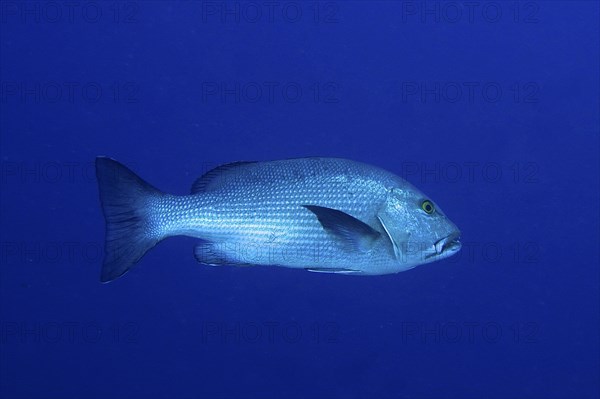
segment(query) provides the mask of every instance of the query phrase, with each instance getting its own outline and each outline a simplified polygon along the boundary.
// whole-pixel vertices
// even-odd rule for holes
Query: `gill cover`
[[[399,260],[402,259],[402,251],[401,253],[402,244],[407,242],[410,235],[411,234],[407,231],[406,224],[408,220],[406,213],[406,208],[402,202],[402,192],[398,189],[391,189],[386,199],[377,212],[377,217],[392,244],[395,257]]]

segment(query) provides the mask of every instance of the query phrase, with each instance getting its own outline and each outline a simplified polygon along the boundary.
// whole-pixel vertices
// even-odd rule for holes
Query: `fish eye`
[[[432,202],[428,200],[424,200],[421,204],[421,206],[422,210],[428,214],[432,214],[435,210],[435,208]]]

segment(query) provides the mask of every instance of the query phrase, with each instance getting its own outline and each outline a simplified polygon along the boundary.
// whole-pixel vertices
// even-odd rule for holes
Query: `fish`
[[[312,157],[256,162],[237,162],[221,165],[205,173],[194,182],[189,195],[175,195],[164,193],[143,180],[120,162],[100,155],[95,162],[100,200],[106,224],[104,255],[100,280],[104,282],[113,281],[126,273],[152,248],[165,238],[173,236],[189,236],[200,239],[193,251],[197,261],[207,266],[279,266],[321,273],[364,276],[392,274],[408,270],[420,265],[447,258],[461,250],[460,230],[431,199],[403,178],[376,166],[342,158]]]

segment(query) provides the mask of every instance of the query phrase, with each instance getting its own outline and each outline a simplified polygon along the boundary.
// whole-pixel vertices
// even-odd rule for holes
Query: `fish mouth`
[[[433,244],[433,252],[426,256],[426,259],[431,257],[443,255],[450,255],[458,251],[462,246],[459,240],[460,236],[460,231],[456,231],[439,240]]]

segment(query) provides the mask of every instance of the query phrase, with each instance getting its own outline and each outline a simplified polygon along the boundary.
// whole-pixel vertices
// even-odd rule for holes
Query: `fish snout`
[[[448,235],[449,236],[444,237],[436,242],[433,246],[435,251],[435,255],[439,255],[446,254],[450,255],[460,250],[462,245],[459,240],[460,236],[460,231],[455,231]]]

